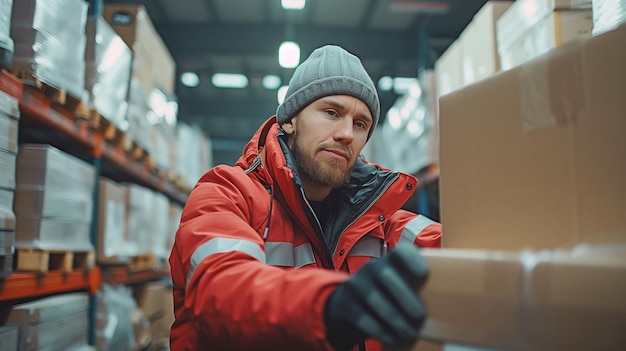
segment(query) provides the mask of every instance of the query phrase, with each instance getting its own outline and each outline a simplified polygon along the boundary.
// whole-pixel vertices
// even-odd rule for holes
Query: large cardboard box
[[[626,344],[626,334],[622,332],[626,321],[626,262],[626,247],[607,247],[580,248],[568,251],[513,251],[442,249],[423,249],[422,253],[429,263],[431,274],[421,293],[428,309],[428,316],[421,335],[422,340],[412,347],[403,349],[415,351],[446,350],[556,351],[619,350]]]
[[[548,249],[573,246],[579,243],[613,243],[626,241],[626,185],[626,147],[624,110],[626,103],[626,26],[605,34],[558,48],[535,60],[440,98],[440,175],[441,219],[444,233],[443,246],[450,248],[518,249]]]

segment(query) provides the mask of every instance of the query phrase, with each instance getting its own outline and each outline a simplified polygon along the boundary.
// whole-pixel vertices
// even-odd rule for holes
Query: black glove
[[[428,266],[426,260],[421,256],[417,248],[412,245],[403,245],[396,248],[380,259],[368,262],[356,273],[345,282],[339,285],[326,301],[324,318],[327,329],[327,341],[338,350],[346,350],[367,338],[372,337],[391,347],[409,345],[418,339],[426,314],[425,305],[417,293],[428,277]]]

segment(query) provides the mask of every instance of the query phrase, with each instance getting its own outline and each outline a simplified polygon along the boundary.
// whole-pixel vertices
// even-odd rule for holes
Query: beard
[[[315,159],[315,154],[326,146],[323,146],[316,150],[313,156],[304,152],[305,148],[296,134],[292,150],[296,163],[297,169],[301,177],[306,177],[312,181],[320,185],[329,186],[333,188],[337,188],[347,184],[350,180],[353,164],[345,171],[339,167],[339,162],[335,160],[324,162]]]

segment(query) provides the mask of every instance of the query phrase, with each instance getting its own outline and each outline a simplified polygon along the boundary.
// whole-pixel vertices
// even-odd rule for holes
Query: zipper
[[[351,226],[368,211],[370,210],[374,203],[376,203],[382,196],[401,175],[397,172],[394,177],[385,185],[379,193],[358,216],[355,217],[353,221],[351,221],[348,225],[344,227],[340,233],[339,237],[341,238],[346,230],[348,228]],[[333,257],[336,252],[338,246],[337,244],[332,253]]]
[[[335,268],[332,257],[333,257],[331,252],[323,236],[323,230],[318,218],[314,211],[306,199],[306,196],[302,187],[299,187],[300,193],[305,204],[315,220],[317,227],[314,231],[317,238],[322,244],[323,255],[322,264],[324,268],[330,269],[334,270]]]

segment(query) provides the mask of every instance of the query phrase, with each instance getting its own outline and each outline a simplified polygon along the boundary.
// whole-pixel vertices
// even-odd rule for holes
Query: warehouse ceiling
[[[113,3],[145,4],[155,26],[173,55],[179,74],[187,71],[196,72],[200,78],[200,85],[190,89],[177,82],[176,93],[179,103],[179,120],[201,126],[212,140],[214,163],[232,164],[241,153],[241,149],[261,122],[273,114],[277,107],[277,90],[264,89],[261,82],[264,75],[273,74],[281,77],[283,84],[287,84],[294,70],[280,67],[278,63],[278,47],[283,40],[293,40],[301,46],[301,62],[317,47],[327,44],[340,45],[360,57],[375,82],[383,76],[400,77],[417,77],[418,70],[432,68],[433,63],[459,35],[486,0],[443,0],[439,1],[395,0],[308,0],[303,10],[283,10],[280,0],[103,0],[104,4]],[[211,82],[211,74],[218,73],[245,73],[250,84],[245,89],[227,89],[214,87]],[[398,96],[393,92],[381,92],[382,117]]]

